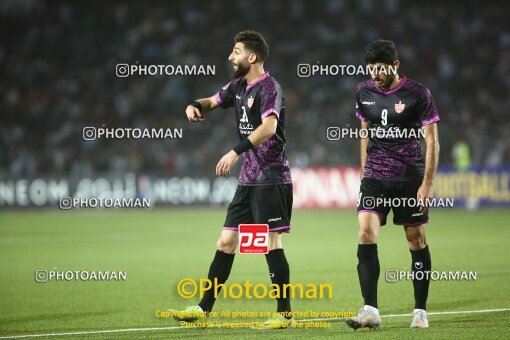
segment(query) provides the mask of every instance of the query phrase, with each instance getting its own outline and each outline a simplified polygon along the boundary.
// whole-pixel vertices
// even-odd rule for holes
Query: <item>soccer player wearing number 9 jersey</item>
[[[425,86],[397,73],[400,65],[396,48],[392,41],[378,40],[369,44],[365,51],[365,63],[372,68],[371,79],[358,84],[356,88],[356,115],[361,121],[362,128],[368,130],[367,138],[361,139],[361,181],[358,207],[359,237],[357,254],[358,260],[357,268],[364,304],[357,317],[349,318],[346,323],[354,329],[365,327],[377,329],[380,324],[377,296],[377,286],[380,270],[377,247],[378,232],[385,223],[389,211],[393,209],[393,224],[403,226],[412,258],[413,281],[415,306],[411,328],[425,328],[429,326],[426,309],[429,286],[428,275],[422,274],[431,270],[431,259],[425,233],[425,225],[428,221],[428,205],[410,204],[412,202],[425,202],[432,197],[433,181],[436,173],[439,150],[437,131],[438,113],[430,91]],[[426,148],[425,161],[423,158],[420,138],[424,133]]]

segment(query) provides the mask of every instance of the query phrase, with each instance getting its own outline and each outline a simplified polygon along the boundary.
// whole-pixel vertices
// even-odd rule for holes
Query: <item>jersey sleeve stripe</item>
[[[224,102],[223,101],[221,98],[219,90],[214,96],[215,99],[218,105],[220,105]]]
[[[271,108],[267,110],[261,115],[262,119],[267,117],[268,116],[272,114],[275,114],[279,119],[279,113],[275,108]]]
[[[362,121],[364,122],[368,122],[368,119],[363,116],[359,111],[356,111],[356,117]]]
[[[428,119],[426,119],[421,121],[422,126],[429,125],[439,121],[440,119],[438,115],[436,115]]]

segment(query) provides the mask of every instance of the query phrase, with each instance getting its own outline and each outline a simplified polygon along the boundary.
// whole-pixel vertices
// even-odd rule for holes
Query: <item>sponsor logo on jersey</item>
[[[254,97],[252,96],[250,96],[247,100],[247,105],[250,109],[251,107],[252,106],[254,101]]]
[[[248,123],[247,124],[239,123],[238,129],[239,127],[239,132],[244,135],[249,135],[253,132],[254,128],[252,124]]]
[[[237,95],[236,94],[236,99],[241,99],[241,96]]]
[[[399,103],[394,106],[395,107],[395,111],[398,113],[400,113],[404,111],[405,109],[405,104],[403,104],[400,100]]]
[[[362,105],[375,105],[375,101],[370,102],[368,101],[364,101],[363,100]]]

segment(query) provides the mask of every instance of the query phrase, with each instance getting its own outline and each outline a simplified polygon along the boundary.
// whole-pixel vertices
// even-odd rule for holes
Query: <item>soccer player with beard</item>
[[[283,285],[289,284],[289,266],[283,250],[281,238],[282,232],[289,233],[292,208],[292,184],[289,164],[286,154],[286,141],[284,132],[285,106],[282,90],[279,84],[269,73],[264,71],[264,62],[268,54],[268,47],[262,35],[254,31],[241,31],[235,37],[233,51],[228,58],[233,67],[232,81],[211,97],[198,99],[186,108],[186,114],[189,122],[202,122],[206,120],[205,114],[218,107],[226,108],[235,107],[239,135],[241,142],[221,158],[216,167],[216,176],[228,176],[242,153],[244,159],[240,173],[238,186],[232,201],[229,206],[223,229],[217,243],[217,250],[209,269],[208,278],[212,283],[216,279],[218,284],[224,284],[229,276],[233,263],[238,241],[238,224],[269,224],[269,251],[266,257],[272,283],[278,285],[281,296],[277,298],[277,315],[265,322],[261,328],[285,328],[294,326],[296,322],[291,314],[288,286],[284,295]],[[211,311],[215,302],[214,288],[206,292],[197,306],[189,306],[183,311],[169,310],[177,320],[191,322],[199,320],[199,316]]]
[[[355,329],[366,327],[377,330],[381,321],[379,314],[377,296],[377,286],[380,270],[377,247],[377,241],[380,227],[385,225],[388,212],[393,209],[393,224],[403,225],[412,259],[413,283],[415,304],[411,328],[425,328],[429,326],[426,308],[430,278],[424,273],[431,270],[431,258],[426,240],[425,225],[428,221],[428,208],[426,204],[422,206],[386,206],[378,203],[377,199],[382,198],[391,201],[395,198],[400,199],[404,202],[409,199],[426,200],[432,198],[433,182],[437,167],[439,151],[437,124],[439,116],[430,91],[425,86],[391,70],[390,66],[397,70],[400,65],[396,48],[392,41],[378,40],[367,45],[364,58],[367,65],[374,68],[370,79],[357,85],[356,102],[356,115],[361,121],[362,129],[378,129],[382,131],[390,131],[396,128],[408,134],[393,138],[388,134],[380,133],[361,140],[361,182],[358,208],[359,238],[357,254],[358,260],[357,268],[364,304],[358,316],[348,319],[346,324]],[[419,135],[420,128],[424,132],[426,151],[424,162]]]

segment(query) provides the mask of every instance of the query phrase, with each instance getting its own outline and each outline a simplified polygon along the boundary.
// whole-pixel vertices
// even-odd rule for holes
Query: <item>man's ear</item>
[[[248,61],[252,64],[256,63],[258,60],[257,56],[255,55],[257,54],[251,53],[249,56]]]

